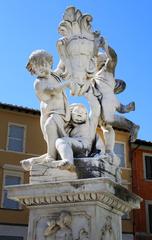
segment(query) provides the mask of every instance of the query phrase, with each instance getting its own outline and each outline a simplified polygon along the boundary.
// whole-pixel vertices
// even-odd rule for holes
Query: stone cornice
[[[15,200],[19,201],[23,204],[29,207],[33,207],[33,206],[37,207],[41,205],[63,204],[68,203],[72,204],[73,203],[77,203],[97,202],[101,204],[105,205],[106,209],[108,206],[110,210],[114,209],[114,210],[125,213],[129,211],[134,208],[139,208],[140,204],[141,198],[130,192],[122,186],[113,182],[109,179],[105,178],[95,178],[93,179],[88,179],[69,181],[49,183],[35,184],[31,184],[16,186],[10,186],[5,188],[8,190],[8,197]]]

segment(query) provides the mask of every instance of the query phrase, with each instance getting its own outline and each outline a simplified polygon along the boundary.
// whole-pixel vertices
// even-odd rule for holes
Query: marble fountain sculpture
[[[58,30],[62,37],[57,42],[57,48],[60,59],[58,66],[54,71],[51,68],[53,61],[52,55],[44,50],[34,50],[30,56],[26,67],[31,74],[37,76],[34,85],[34,90],[40,102],[40,126],[47,145],[47,150],[46,154],[21,161],[23,168],[30,172],[30,184],[7,187],[8,191],[8,196],[12,199],[19,201],[30,209],[30,213],[28,233],[28,240],[47,240],[52,239],[61,240],[122,240],[121,225],[121,216],[127,212],[134,208],[139,208],[141,199],[137,196],[129,191],[121,185],[120,158],[114,153],[115,133],[113,126],[122,126],[130,132],[130,140],[135,141],[139,127],[121,115],[116,114],[116,112],[123,114],[135,110],[135,103],[131,102],[127,105],[123,105],[117,98],[117,94],[121,93],[125,89],[126,85],[124,81],[115,78],[115,70],[117,63],[117,54],[100,33],[92,30],[91,22],[93,18],[88,14],[83,14],[80,10],[73,7],[69,7],[64,11],[63,19],[59,25]],[[90,113],[82,103],[69,104],[65,91],[69,87],[72,96],[84,96],[87,100],[90,106]],[[103,133],[104,141],[98,135],[96,131],[97,127],[101,128]]]

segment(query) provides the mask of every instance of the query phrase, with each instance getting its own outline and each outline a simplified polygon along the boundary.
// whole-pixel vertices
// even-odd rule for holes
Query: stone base
[[[140,204],[141,198],[130,192],[119,184],[115,183],[111,180],[106,178],[95,178],[93,179],[86,179],[57,182],[21,185],[19,186],[10,186],[5,188],[8,190],[8,197],[18,201],[30,208],[30,216],[28,234],[28,240],[67,240],[122,240],[121,225],[121,215],[135,208],[139,208]]]
[[[38,164],[34,164],[31,169],[30,174],[30,183],[37,183],[55,181],[66,180],[73,179],[71,180],[78,179],[94,178],[99,177],[107,177],[116,182],[120,183],[121,179],[120,174],[120,168],[116,166],[111,163],[109,163],[108,158],[104,159],[100,157],[95,157],[91,158],[77,158],[73,161],[76,167],[75,172],[71,172],[67,170],[60,170],[59,168],[55,168],[51,167],[49,163]]]
[[[64,180],[73,179],[73,180],[78,178],[76,172],[71,172],[67,170],[61,170],[58,168],[52,168],[48,165],[50,164],[44,163],[46,164],[34,164],[31,171],[30,172],[30,183],[37,183],[52,182]]]
[[[107,158],[93,157],[95,158],[83,158],[75,159],[76,170],[78,178],[79,179],[91,178],[104,177],[109,178],[114,181],[117,182],[121,182],[120,169],[119,167],[114,165],[111,163],[109,163],[109,159]]]
[[[110,209],[105,209],[95,203],[88,203],[88,202],[84,204],[82,203],[70,204],[70,206],[56,205],[52,208],[48,206],[44,208],[36,209],[32,209],[30,213],[30,220],[29,225],[30,227],[28,235],[28,240],[34,240],[32,239],[41,240],[49,239],[60,240],[67,240],[65,239],[73,240],[77,240],[81,239],[86,240],[101,240],[105,234],[110,237],[103,238],[107,240],[113,239],[111,240],[115,240],[121,239],[121,217],[111,212],[110,213]],[[68,227],[67,232],[68,238],[66,238],[64,234],[64,230],[59,229],[55,233],[51,235],[51,231],[46,238],[44,235],[52,221],[56,222],[60,220],[60,219],[63,214],[68,214],[71,218],[71,222]],[[106,233],[105,227],[106,225],[110,228]],[[57,232],[62,231],[61,234]],[[84,235],[83,239],[81,236]]]

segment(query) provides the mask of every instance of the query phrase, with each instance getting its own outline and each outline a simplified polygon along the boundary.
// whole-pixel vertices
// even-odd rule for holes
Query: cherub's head
[[[58,220],[57,221],[57,226],[58,224],[61,228],[66,226],[69,227],[71,223],[72,219],[71,214],[68,212],[62,212],[60,215]]]
[[[87,120],[87,116],[88,116],[86,107],[82,104],[73,104],[69,107],[71,108],[71,118],[74,123],[79,124],[85,123]]]
[[[97,57],[97,70],[100,70],[103,66],[105,63],[107,59],[107,57],[105,53],[99,52],[98,56]]]
[[[51,55],[44,50],[35,50],[37,51],[33,51],[29,57],[29,60],[26,66],[26,67],[31,74],[40,77],[45,77],[49,75],[50,71],[53,61],[52,55]]]
[[[80,235],[79,239],[89,240],[88,236],[88,232],[84,229],[86,228],[82,228],[79,233],[79,237]]]

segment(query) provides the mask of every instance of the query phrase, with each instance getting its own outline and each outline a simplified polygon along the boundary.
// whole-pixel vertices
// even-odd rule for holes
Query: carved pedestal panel
[[[121,221],[121,215],[129,211],[134,208],[139,208],[141,199],[137,196],[133,194],[120,185],[107,178],[91,178],[93,179],[88,179],[49,183],[30,184],[24,185],[7,187],[9,198],[19,201],[30,209],[30,213],[28,235],[28,240],[103,240],[122,240]]]

